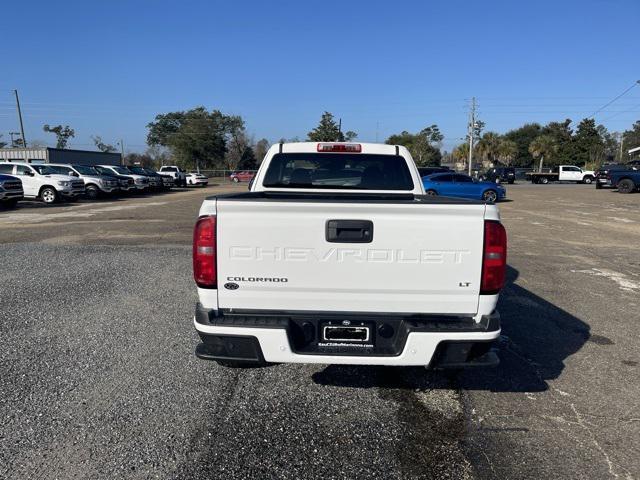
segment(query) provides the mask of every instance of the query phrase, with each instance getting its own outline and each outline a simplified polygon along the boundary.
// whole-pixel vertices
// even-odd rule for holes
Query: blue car
[[[489,203],[493,203],[506,198],[506,189],[501,185],[492,182],[484,181],[476,181],[467,175],[451,172],[449,173],[437,173],[422,178],[423,184],[427,195],[440,195],[444,196],[483,200]]]

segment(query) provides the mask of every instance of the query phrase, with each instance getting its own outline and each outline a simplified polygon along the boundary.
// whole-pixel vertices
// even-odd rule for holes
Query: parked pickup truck
[[[118,180],[112,177],[100,175],[93,167],[81,165],[59,164],[47,164],[49,168],[57,174],[61,174],[79,178],[84,182],[85,188],[85,193],[88,197],[93,199],[97,198],[101,195],[106,195],[119,191],[119,184]]]
[[[186,180],[185,171],[180,168],[181,167],[175,166],[161,166],[159,173],[165,175],[171,175],[174,179],[175,186],[181,187],[186,186]]]
[[[632,193],[640,189],[640,170],[631,170],[623,171],[617,170],[609,172],[608,179],[612,185],[616,186],[619,193]]]
[[[0,162],[0,173],[13,175],[17,177],[21,180],[25,198],[32,199],[39,199],[45,203],[50,204],[57,202],[61,199],[74,200],[85,193],[84,182],[78,178],[67,175],[58,174],[46,164],[32,164],[21,162]]]
[[[595,172],[581,169],[580,167],[567,165],[561,165],[553,168],[551,172],[531,172],[525,175],[534,183],[546,184],[553,181],[563,181],[590,184],[595,180]]]
[[[397,365],[420,365],[434,368],[496,365],[498,358],[491,346],[500,334],[500,319],[495,307],[506,276],[506,234],[497,207],[483,201],[425,195],[420,175],[407,149],[401,146],[360,143],[282,143],[271,146],[248,192],[215,195],[204,199],[193,236],[193,269],[199,297],[193,322],[202,342],[196,347],[196,356],[229,366],[262,365],[273,362]]]
[[[19,178],[10,175],[0,174],[0,206],[6,206],[10,208],[15,207],[18,201],[23,199],[24,194],[22,184]]]

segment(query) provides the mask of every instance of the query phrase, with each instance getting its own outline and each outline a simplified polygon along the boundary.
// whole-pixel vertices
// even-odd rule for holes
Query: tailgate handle
[[[373,222],[368,220],[328,220],[326,223],[326,241],[334,243],[371,243],[373,238]]]

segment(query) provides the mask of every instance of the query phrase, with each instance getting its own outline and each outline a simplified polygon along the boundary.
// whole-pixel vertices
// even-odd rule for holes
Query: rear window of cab
[[[270,163],[264,178],[263,186],[274,188],[322,189],[389,190],[409,191],[414,189],[413,180],[404,158],[398,155],[327,153],[282,153],[274,155]]]

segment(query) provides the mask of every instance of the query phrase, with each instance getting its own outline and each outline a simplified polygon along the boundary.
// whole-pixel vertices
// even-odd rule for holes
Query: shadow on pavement
[[[481,368],[459,371],[430,371],[420,367],[391,367],[331,365],[313,375],[313,381],[319,384],[361,388],[431,389],[456,387],[466,390],[484,390],[502,392],[537,392],[549,389],[546,380],[558,378],[564,369],[566,359],[578,351],[588,341],[606,343],[611,341],[603,337],[592,337],[586,323],[544,299],[515,284],[519,272],[508,266],[507,285],[501,295],[498,307],[502,320],[502,334],[496,345],[501,362],[497,368]]]

